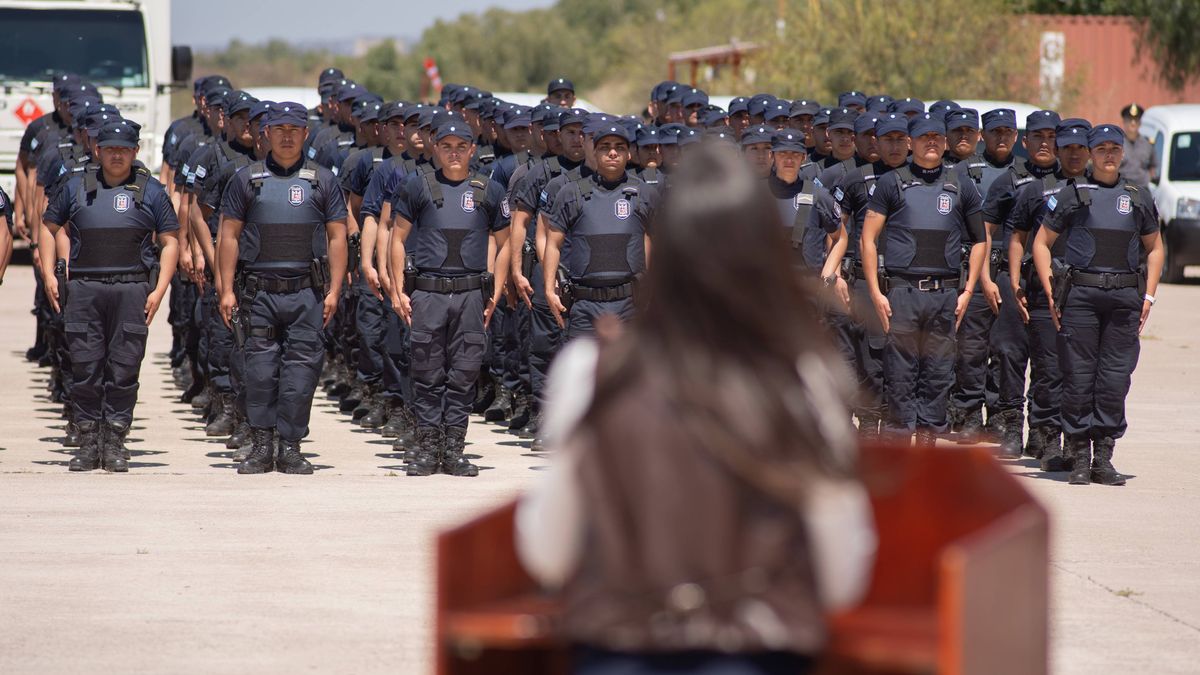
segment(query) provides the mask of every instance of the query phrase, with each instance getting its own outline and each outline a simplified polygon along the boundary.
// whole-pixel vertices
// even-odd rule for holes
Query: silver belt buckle
[[[926,278],[918,281],[918,290],[923,291],[928,291],[939,290],[941,286],[941,279]]]

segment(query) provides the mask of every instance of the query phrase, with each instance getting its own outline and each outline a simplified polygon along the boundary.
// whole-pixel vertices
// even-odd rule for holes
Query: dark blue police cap
[[[560,77],[550,81],[547,86],[547,95],[552,94],[557,91],[565,90],[575,93],[575,86],[570,80]]]
[[[677,138],[682,133],[689,128],[685,125],[680,123],[669,123],[659,126],[660,135],[669,135]]]
[[[1088,120],[1080,118],[1069,118],[1061,121],[1056,128],[1056,146],[1060,148],[1075,144],[1088,147],[1088,136],[1092,126]]]
[[[962,108],[957,102],[946,99],[941,99],[928,106],[927,111],[933,114],[944,114],[950,110]]]
[[[842,129],[853,130],[855,120],[859,114],[856,110],[844,107],[831,111],[829,118],[829,130]]]
[[[406,124],[414,118],[419,118],[423,110],[429,108],[426,104],[418,102],[419,103],[414,103],[405,107],[404,112],[404,119]]]
[[[230,97],[233,93],[233,90],[226,88],[216,88],[208,91],[205,97],[205,103],[206,107],[216,107],[225,110],[227,107],[227,103]]]
[[[976,130],[980,129],[979,113],[974,109],[966,108],[960,108],[947,111],[944,116],[946,126],[948,131],[966,127]],[[930,114],[936,115],[932,110]]]
[[[566,110],[559,114],[558,126],[560,130],[564,127],[574,124],[578,124],[582,125],[587,123],[589,112],[581,108],[574,108]]]
[[[548,117],[552,117],[556,119],[561,108],[551,104],[540,104],[533,107],[530,113],[532,123],[542,125],[544,124]]]
[[[657,102],[667,102],[673,90],[680,86],[678,82],[668,80],[659,83],[651,92],[652,99]]]
[[[617,120],[616,116],[605,113],[596,112],[598,113],[587,113],[583,129],[584,133],[590,135],[616,122]]]
[[[97,106],[101,105],[101,101],[97,98],[89,97],[78,97],[72,99],[68,106],[68,110],[76,127],[82,127],[83,119],[90,110],[94,110]]]
[[[95,86],[88,83],[84,82],[66,87],[60,94],[60,98],[69,104],[80,99],[93,99],[99,101],[103,100]]]
[[[936,133],[944,136],[946,133],[946,127],[943,119],[934,115],[927,113],[923,113],[909,119],[909,135],[914,139],[929,133]]]
[[[201,95],[207,97],[210,92],[219,89],[232,89],[233,87],[229,79],[220,75],[214,75],[206,77],[201,87]]]
[[[353,116],[361,122],[375,122],[379,121],[379,115],[384,104],[381,101],[369,100],[364,101],[360,99],[357,103],[362,105],[357,105]]]
[[[323,70],[318,77],[318,85],[332,82],[339,82],[345,78],[344,72],[340,69],[335,67],[330,67]]]
[[[463,139],[469,142],[474,142],[474,135],[469,125],[465,123],[465,120],[453,120],[439,125],[434,136],[434,141],[436,142],[449,137],[455,137]]]
[[[393,119],[399,118],[402,122],[406,113],[406,104],[401,101],[392,101],[383,105],[378,114],[378,120],[385,123]]]
[[[1054,130],[1057,126],[1061,119],[1057,112],[1049,110],[1040,110],[1029,114],[1027,117],[1025,130],[1027,133],[1040,130]]]
[[[1088,148],[1094,148],[1105,142],[1113,142],[1123,147],[1125,143],[1125,135],[1122,128],[1111,124],[1105,124],[1094,128],[1089,132],[1088,139]]]
[[[745,129],[740,141],[743,146],[760,143],[770,143],[774,141],[775,130],[764,125],[758,125]]]
[[[859,115],[855,118],[853,130],[857,134],[874,133],[875,125],[878,119],[878,115],[874,113],[868,112]]]
[[[907,98],[894,100],[889,107],[889,112],[893,112],[901,114],[920,114],[926,112],[925,105],[921,100],[909,97]]]
[[[803,115],[815,116],[820,110],[820,106],[818,102],[814,100],[804,99],[797,99],[791,103],[789,117],[797,117]]]
[[[258,100],[247,92],[243,91],[237,91],[232,99],[228,104],[228,113],[230,116],[245,111],[249,112]]]
[[[94,111],[85,115],[80,126],[85,129],[90,137],[97,137],[100,130],[109,123],[119,122],[122,118],[118,114],[98,111]]]
[[[655,126],[644,126],[636,133],[636,144],[641,147],[660,144],[660,132]]]
[[[763,116],[769,108],[777,99],[777,98],[769,94],[755,94],[749,101],[747,105],[747,112],[752,116]]]
[[[828,125],[831,119],[832,109],[827,107],[821,107],[815,115],[812,122],[814,126]]]
[[[878,118],[875,125],[875,132],[877,137],[881,137],[888,133],[901,132],[908,136],[909,130],[909,121],[906,115],[896,113],[889,113]]]
[[[729,114],[717,107],[710,107],[701,113],[700,118],[700,123],[705,127],[725,126],[726,125]]]
[[[116,147],[137,148],[139,139],[138,131],[128,124],[124,124],[114,121],[107,124],[99,130],[97,146],[102,147]]]
[[[805,136],[803,132],[796,130],[787,129],[776,132],[771,139],[772,147],[772,151],[779,152],[787,151],[794,152],[802,152],[807,153],[807,149],[805,145]]]
[[[250,120],[255,120],[269,112],[276,104],[274,101],[259,101],[254,103],[250,111]]]
[[[618,137],[624,140],[628,143],[633,143],[634,139],[628,128],[617,120],[613,120],[608,124],[596,129],[592,133],[594,142],[598,144],[601,139],[612,136]]]
[[[308,115],[307,109],[303,104],[295,102],[280,102],[272,106],[267,117],[264,122],[264,126],[275,126],[290,125],[307,127]]]
[[[883,94],[871,96],[866,103],[866,108],[867,112],[880,113],[888,112],[890,104],[894,101],[893,97]]]
[[[695,129],[693,128],[688,128],[684,131],[680,132],[677,136],[677,142],[680,146],[684,146],[699,142],[703,140],[703,134]]]
[[[365,92],[364,88],[355,82],[351,81],[346,81],[343,85],[342,83],[336,93],[337,100],[341,102],[352,100],[360,96]]]
[[[1014,110],[1003,108],[986,111],[982,116],[983,130],[988,131],[998,128],[1006,128],[1017,129],[1016,114]]]
[[[531,116],[523,111],[516,111],[508,116],[504,123],[504,129],[527,128],[531,127],[532,121]]]
[[[764,119],[767,121],[773,121],[781,118],[785,119],[790,117],[790,112],[791,106],[789,102],[785,101],[776,101],[770,105],[764,113]]]
[[[67,73],[60,73],[55,76],[53,81],[52,88],[53,93],[60,95],[71,87],[79,85],[83,83],[82,79],[78,75]]]
[[[838,107],[846,107],[854,105],[866,106],[866,95],[861,92],[855,91],[848,91],[839,95],[838,102]]]
[[[728,107],[728,112],[730,116],[740,113],[748,113],[749,98],[740,96],[732,99],[731,100]]]
[[[702,90],[694,88],[684,93],[681,102],[684,107],[698,106],[704,106],[709,104],[709,96]]]

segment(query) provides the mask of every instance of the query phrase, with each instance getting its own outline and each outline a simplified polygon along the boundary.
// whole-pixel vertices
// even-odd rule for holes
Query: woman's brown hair
[[[745,481],[779,499],[794,502],[815,472],[830,477],[846,476],[852,472],[853,452],[847,452],[849,415],[841,363],[816,316],[816,300],[792,266],[791,244],[773,197],[736,151],[719,146],[697,148],[687,163],[671,176],[671,184],[652,222],[652,260],[639,292],[648,299],[624,336],[602,352],[593,407],[584,418],[584,427],[599,420],[607,401],[617,400],[625,388],[637,384],[653,386],[672,400],[677,419],[664,422],[681,425],[697,450],[708,453]]]

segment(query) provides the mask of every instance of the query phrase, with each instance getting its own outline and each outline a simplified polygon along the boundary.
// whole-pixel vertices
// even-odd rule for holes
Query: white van
[[[1186,265],[1200,265],[1200,104],[1178,104],[1150,107],[1142,116],[1140,132],[1154,143],[1154,153],[1158,170],[1150,185],[1160,217],[1166,256],[1162,280],[1171,283],[1182,282]]]

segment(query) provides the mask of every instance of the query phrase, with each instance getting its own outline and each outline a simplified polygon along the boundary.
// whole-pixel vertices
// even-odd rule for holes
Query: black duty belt
[[[861,261],[856,260],[852,264],[847,280],[866,280],[866,278]]]
[[[920,291],[935,291],[957,289],[961,283],[958,275],[950,276],[942,276],[930,275],[922,276],[888,273],[889,283],[892,288],[914,288]]]
[[[413,283],[416,290],[444,294],[458,293],[479,290],[483,288],[484,282],[483,275],[476,274],[467,276],[453,277],[416,276]]]
[[[615,286],[599,287],[582,286],[577,284],[573,285],[573,295],[575,300],[587,300],[597,302],[619,301],[634,296],[634,285],[632,281]]]
[[[1074,285],[1084,286],[1105,289],[1118,289],[1138,287],[1140,283],[1140,274],[1135,272],[1123,273],[1093,273],[1082,271],[1074,271],[1071,276],[1072,281]]]
[[[149,281],[149,274],[145,272],[127,273],[96,273],[80,272],[70,274],[70,280],[94,281],[108,284],[117,283],[143,283]]]
[[[282,294],[295,293],[305,289],[313,288],[313,282],[310,276],[291,278],[278,278],[255,275],[248,275],[245,286],[253,286],[256,291]]]

